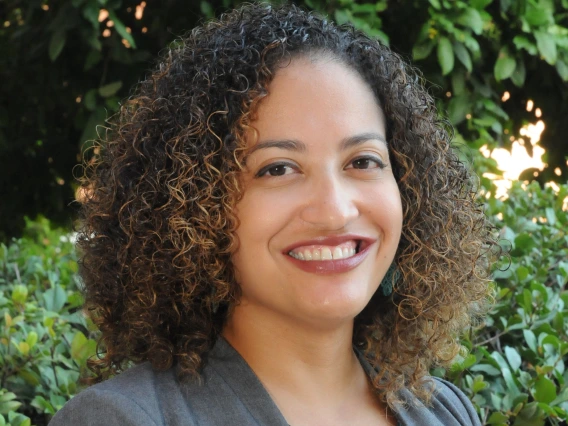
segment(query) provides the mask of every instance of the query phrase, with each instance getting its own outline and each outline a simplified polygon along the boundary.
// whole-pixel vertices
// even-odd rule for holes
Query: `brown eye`
[[[286,167],[288,166],[282,165],[276,165],[278,166],[271,167],[271,168],[267,170],[267,173],[272,176],[281,176],[285,174],[286,172]]]
[[[277,163],[275,164],[271,164],[264,167],[257,173],[255,177],[259,178],[264,176],[273,177],[283,176],[287,174],[293,173],[294,166],[287,163]]]
[[[361,157],[354,159],[351,163],[354,169],[374,169],[379,168],[381,169],[385,167],[384,163],[379,159],[373,156],[364,156],[366,157]]]
[[[368,169],[371,162],[371,160],[367,158],[365,158],[363,159],[355,160],[353,163],[354,168],[359,169]]]

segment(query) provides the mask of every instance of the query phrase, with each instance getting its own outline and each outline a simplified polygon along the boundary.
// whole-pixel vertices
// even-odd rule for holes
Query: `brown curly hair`
[[[281,63],[302,55],[332,55],[359,73],[376,95],[387,119],[387,137],[403,206],[403,232],[395,259],[400,275],[389,298],[376,294],[355,321],[354,341],[379,373],[373,382],[378,395],[392,406],[398,402],[396,390],[405,387],[427,404],[432,394],[426,385],[431,366],[447,366],[460,350],[459,334],[476,322],[492,298],[487,276],[491,248],[495,246],[491,227],[476,200],[475,180],[450,146],[451,133],[440,118],[418,72],[407,65],[396,53],[348,25],[338,26],[326,18],[291,5],[248,4],[194,29],[164,52],[157,68],[141,83],[112,120],[97,160],[87,166],[81,183],[88,196],[81,209],[82,228],[77,243],[81,253],[80,272],[85,285],[86,305],[101,332],[98,358],[89,362],[98,381],[118,372],[131,363],[149,361],[156,370],[176,365],[180,374],[197,377],[239,296],[230,259],[238,245],[234,232],[239,224],[232,209],[243,195],[239,178],[245,151],[244,134]]]

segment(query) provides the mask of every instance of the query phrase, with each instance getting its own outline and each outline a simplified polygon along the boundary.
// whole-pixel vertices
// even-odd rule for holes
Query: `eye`
[[[258,172],[254,177],[258,178],[266,176],[274,177],[281,176],[293,173],[295,166],[291,164],[287,163],[274,163],[264,167],[260,170]]]
[[[373,156],[361,156],[351,161],[350,165],[353,167],[348,167],[346,168],[363,169],[378,169],[376,168],[382,169],[386,167],[380,158]]]

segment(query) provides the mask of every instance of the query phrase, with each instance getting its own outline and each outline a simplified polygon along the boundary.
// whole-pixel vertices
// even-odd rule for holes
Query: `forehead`
[[[263,139],[284,137],[302,140],[306,138],[325,137],[336,139],[344,138],[363,132],[385,133],[383,113],[371,88],[355,70],[336,60],[327,58],[311,59],[301,57],[294,59],[286,66],[277,70],[274,78],[268,87],[268,94],[260,103],[251,125],[257,132],[257,138],[248,141],[250,146]]]

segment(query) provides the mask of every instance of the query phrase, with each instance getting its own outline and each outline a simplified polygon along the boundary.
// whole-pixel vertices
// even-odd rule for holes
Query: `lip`
[[[321,274],[336,274],[346,272],[355,268],[364,260],[369,253],[371,246],[377,241],[376,239],[354,234],[344,234],[346,235],[330,236],[324,237],[298,242],[291,245],[286,248],[283,253],[288,260],[298,268],[310,273]],[[350,258],[333,260],[307,261],[298,260],[287,254],[292,250],[298,247],[313,245],[324,245],[335,246],[350,240],[356,240],[361,241],[360,251]]]

